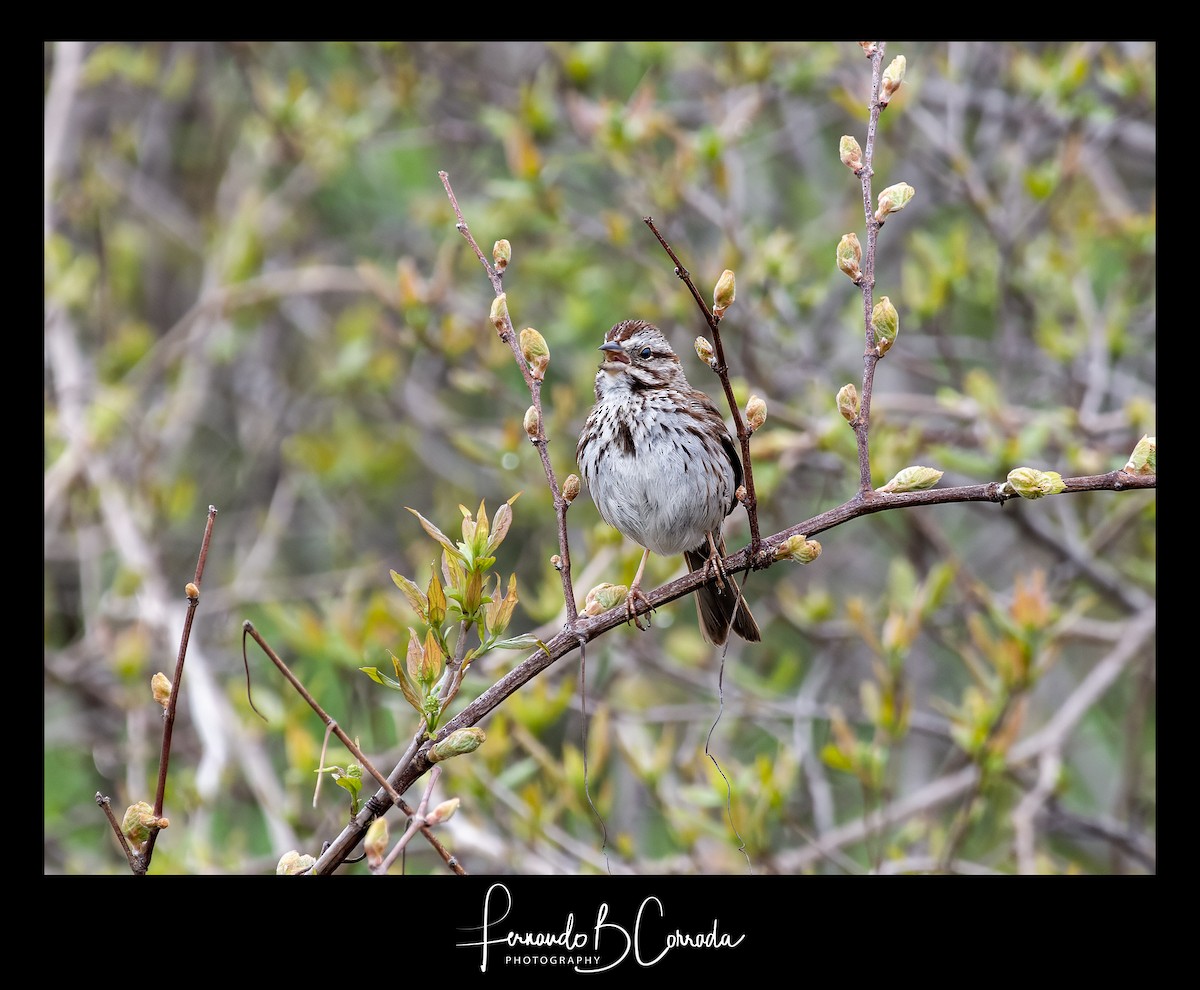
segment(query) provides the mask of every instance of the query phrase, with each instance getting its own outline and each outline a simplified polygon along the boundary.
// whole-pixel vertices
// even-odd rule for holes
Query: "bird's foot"
[[[717,588],[724,592],[726,581],[729,576],[723,564],[722,555],[710,533],[708,539],[710,555],[704,564],[703,572],[705,581],[710,581],[715,574]]]
[[[653,611],[649,600],[637,584],[631,586],[626,599],[627,622],[633,622],[638,629],[643,631],[651,626],[649,616]],[[644,603],[647,609],[646,618],[646,623],[643,627],[641,616],[637,612],[639,602]]]

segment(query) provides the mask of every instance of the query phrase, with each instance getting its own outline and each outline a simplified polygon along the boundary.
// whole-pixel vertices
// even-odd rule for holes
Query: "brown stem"
[[[456,729],[477,724],[511,695],[567,654],[629,620],[623,603],[595,617],[580,616],[573,630],[566,627],[462,710],[390,778],[392,785],[402,792],[433,765],[427,759],[428,748]],[[844,504],[764,539],[763,566],[773,566],[773,549],[793,534],[813,535],[874,512],[945,503],[983,501],[1002,504],[1018,495],[1005,493],[1002,482],[899,494],[871,492],[857,495]],[[1104,475],[1065,479],[1066,492],[1143,489],[1156,489],[1156,476],[1132,476],[1119,471]],[[330,872],[359,844],[373,816],[363,813],[340,834],[313,869],[318,873]],[[638,608],[639,615],[686,596],[714,577],[699,569],[666,584],[646,595],[647,603]],[[749,546],[726,559],[729,571],[749,569],[752,559]],[[376,807],[386,811],[387,796],[381,792],[375,796]]]
[[[130,846],[111,808],[111,799],[97,791],[95,798],[97,805],[101,808],[109,822],[126,856],[132,871],[135,875],[144,875],[146,866],[144,857],[134,852]]]
[[[436,766],[430,772],[426,788],[416,811],[412,816],[406,830],[396,842],[387,856],[373,872],[378,875],[386,875],[395,861],[407,846],[414,835],[424,827],[429,803],[436,783],[441,773],[441,768]]]
[[[745,491],[744,504],[746,508],[751,533],[750,548],[750,558],[758,567],[762,544],[757,515],[757,506],[749,444],[750,432],[740,412],[731,384],[719,329],[719,318],[714,315],[692,280],[689,273],[658,229],[652,217],[646,216],[643,221],[655,236],[674,264],[676,276],[687,286],[705,318],[714,338],[713,342],[716,365],[714,369],[718,375],[730,409],[741,448]]]
[[[360,748],[322,707],[264,639],[249,620],[243,622],[243,650],[245,650],[245,636],[250,636],[308,705],[337,737],[362,767],[376,779],[387,799],[410,817],[414,812],[384,775],[376,769]],[[466,872],[426,826],[421,832],[448,865],[461,875]],[[373,813],[367,819],[368,824],[377,815]],[[362,818],[368,809],[364,809],[357,817]]]
[[[195,613],[199,603],[199,593],[212,532],[217,512],[215,506],[209,505],[205,529],[192,584],[187,587],[188,603],[168,704],[163,714],[163,731],[154,809],[154,816],[161,819],[164,804],[174,724],[186,655]],[[159,830],[152,829],[144,852],[140,857],[142,875],[148,870]]]
[[[533,407],[537,410],[538,428],[536,437],[531,438],[538,450],[555,509],[558,526],[559,550],[560,563],[558,567],[562,583],[568,628],[573,628],[578,616],[571,577],[570,556],[565,517],[569,503],[564,499],[548,454],[548,439],[545,430],[541,398],[542,380],[534,374],[521,352],[518,336],[506,310],[502,327],[497,328],[500,339],[508,345],[529,389]],[[456,217],[456,227],[470,245],[485,270],[497,296],[503,293],[503,274],[490,263],[473,237],[450,184],[448,173],[439,170],[439,175]]]
[[[875,220],[872,204],[873,151],[881,109],[879,97],[885,43],[879,41],[870,56],[872,67],[872,85],[867,138],[863,156],[863,164],[858,173],[861,184],[867,239],[861,278],[859,282],[862,293],[865,331],[864,369],[859,414],[852,426],[856,439],[860,473],[859,492],[865,494],[871,490],[871,475],[869,445],[869,424],[875,366],[880,359],[871,320],[873,304],[874,275],[878,232],[882,224]]]

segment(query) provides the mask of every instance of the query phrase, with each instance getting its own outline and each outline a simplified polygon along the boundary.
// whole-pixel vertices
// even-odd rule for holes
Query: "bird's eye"
[[[651,357],[652,353],[652,349],[648,346],[642,348],[640,352],[640,357],[643,359],[647,359]]]

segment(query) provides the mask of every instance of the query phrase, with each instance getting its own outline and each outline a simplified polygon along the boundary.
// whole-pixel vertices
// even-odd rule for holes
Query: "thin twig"
[[[199,603],[200,589],[213,527],[217,513],[215,506],[209,505],[207,520],[193,580],[186,588],[188,605],[167,706],[163,714],[163,730],[154,811],[155,818],[161,818],[164,804],[174,724],[186,655],[195,613]],[[152,829],[142,859],[143,872],[149,868],[159,829]]]
[[[871,475],[869,445],[869,425],[875,367],[880,359],[871,320],[873,308],[873,295],[877,240],[881,222],[875,220],[872,205],[873,152],[881,110],[879,95],[885,44],[877,41],[875,48],[869,56],[872,64],[872,83],[867,138],[863,156],[863,164],[859,172],[865,218],[867,242],[864,253],[862,276],[859,282],[862,294],[865,331],[864,365],[859,414],[851,425],[856,437],[859,465],[859,492],[865,497],[871,492]]]
[[[541,399],[542,379],[536,376],[522,355],[519,341],[506,306],[502,324],[496,328],[500,339],[508,345],[529,389],[533,407],[537,410],[538,427],[536,436],[531,439],[538,451],[553,501],[558,525],[559,560],[555,565],[560,574],[567,613],[567,628],[573,628],[577,618],[577,610],[571,577],[570,555],[566,524],[566,512],[569,505],[563,495],[549,458],[547,437]],[[450,184],[448,173],[439,170],[439,175],[456,217],[456,227],[470,245],[486,272],[497,296],[503,295],[503,273],[490,263],[472,235]]]
[[[507,698],[567,654],[629,620],[623,603],[595,617],[580,616],[573,630],[565,628],[544,643],[534,653],[501,678],[438,730],[433,739],[423,743],[410,761],[406,757],[404,770],[391,776],[392,785],[402,792],[433,765],[427,759],[428,749],[456,729],[475,725]],[[816,534],[862,516],[885,510],[952,502],[986,501],[1000,503],[1019,496],[1004,494],[1001,482],[983,485],[909,493],[874,493],[870,502],[857,496],[851,501],[764,539],[764,548],[772,548],[796,533]],[[1124,490],[1131,488],[1155,488],[1155,476],[1137,477],[1116,472],[1108,475],[1063,480],[1067,491]],[[329,847],[313,870],[328,873],[360,842],[372,817],[361,813]],[[693,593],[707,578],[699,569],[664,585],[646,595],[651,609]],[[730,572],[749,568],[749,548],[744,548],[726,559]],[[960,793],[975,771],[967,767],[947,797]],[[885,816],[887,824],[897,819],[891,807]],[[387,796],[382,790],[376,797],[385,809]],[[649,610],[644,603],[638,611]],[[778,563],[771,559],[766,566]]]
[[[249,620],[243,623],[243,650],[246,636],[251,636],[280,672],[315,713],[333,732],[361,766],[378,782],[387,799],[407,815],[415,814],[388,779],[378,771],[358,746],[320,705],[265,640]],[[442,858],[456,873],[465,874],[463,868],[426,826],[421,832]],[[373,813],[368,817],[368,822],[379,815]],[[356,817],[361,818],[367,808]]]
[[[751,535],[750,546],[750,558],[758,566],[762,546],[757,513],[757,506],[749,442],[751,435],[739,408],[732,387],[719,329],[720,319],[712,312],[677,255],[658,229],[652,216],[645,216],[643,220],[673,262],[676,276],[686,285],[704,315],[713,337],[715,368],[731,412],[741,450],[745,493],[744,504],[746,508]]]
[[[426,827],[426,817],[429,803],[436,783],[441,773],[441,768],[436,766],[431,770],[427,785],[417,809],[410,819],[407,829],[397,841],[387,856],[382,862],[379,867],[372,871],[378,875],[386,875],[395,861],[406,848],[412,838],[417,832]]]
[[[97,805],[101,808],[109,822],[116,837],[125,853],[131,869],[134,873],[139,875],[144,874],[146,865],[142,856],[132,850],[111,808],[111,799],[97,791],[95,798]]]

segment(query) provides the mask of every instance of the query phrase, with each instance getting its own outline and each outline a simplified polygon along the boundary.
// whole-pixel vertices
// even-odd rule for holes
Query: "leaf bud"
[[[583,612],[586,616],[596,616],[624,602],[628,594],[627,586],[608,583],[606,582],[596,586],[587,592]]]
[[[467,754],[477,749],[486,740],[486,735],[483,729],[475,726],[455,730],[431,747],[427,757],[432,764],[454,757]]]
[[[531,376],[539,380],[543,379],[550,357],[548,346],[543,336],[535,328],[527,327],[520,332],[520,347],[522,355],[530,367]]]
[[[820,543],[815,540],[810,540],[803,534],[789,537],[776,547],[774,555],[776,560],[790,559],[802,563],[810,563],[820,555],[822,548]]]
[[[489,318],[490,322],[497,331],[503,332],[509,320],[509,315],[507,306],[506,293],[501,293],[492,300]]]
[[[492,251],[493,260],[497,271],[502,272],[505,270],[511,259],[511,243],[506,239],[499,239],[494,244]]]
[[[383,817],[378,817],[373,820],[366,833],[363,847],[369,866],[373,869],[381,865],[386,855],[389,841],[389,832],[387,820]]]
[[[537,441],[540,425],[540,417],[537,408],[531,405],[527,410],[524,416],[523,423],[523,428],[532,441]]]
[[[752,433],[757,430],[764,424],[767,417],[767,407],[764,399],[755,394],[750,396],[745,411],[748,427]]]
[[[906,183],[901,182],[886,188],[880,193],[878,199],[879,207],[875,214],[875,220],[882,224],[887,216],[891,213],[898,212],[905,207],[915,193],[915,189]]]
[[[152,806],[146,802],[140,801],[128,806],[122,819],[121,830],[135,852],[140,854],[145,848],[152,832],[169,827],[169,820],[155,815]]]
[[[892,347],[898,333],[898,314],[888,296],[883,296],[873,308],[871,320],[871,326],[875,333],[877,354],[881,357]]]
[[[858,418],[860,411],[860,399],[854,383],[848,383],[839,390],[836,398],[837,408],[844,419],[851,424]]]
[[[301,854],[295,850],[291,850],[281,856],[277,864],[276,875],[299,875],[305,873],[316,863],[316,859],[308,854]]]
[[[437,825],[443,823],[453,816],[458,809],[461,803],[459,797],[454,797],[440,803],[425,817],[425,824],[429,826]]]
[[[862,150],[856,139],[851,135],[844,135],[840,138],[839,147],[839,159],[857,175],[861,170],[863,164],[862,159]]]
[[[926,490],[935,486],[945,472],[933,468],[922,466],[909,466],[899,472],[885,485],[877,490],[882,493],[902,493]]]
[[[906,58],[902,55],[898,55],[892,60],[884,71],[881,80],[881,87],[879,100],[881,107],[886,107],[895,93],[900,87],[904,79],[906,67]]]
[[[1156,437],[1144,435],[1137,443],[1128,461],[1122,470],[1127,473],[1135,475],[1156,475]]]
[[[862,257],[862,248],[856,234],[852,232],[842,236],[836,249],[836,260],[838,268],[858,285],[862,276],[860,265]]]
[[[722,318],[727,309],[734,303],[736,294],[735,275],[733,271],[725,269],[715,286],[714,295],[713,315],[718,319]]]
[[[1059,494],[1065,490],[1065,484],[1058,472],[1044,472],[1028,467],[1021,467],[1009,472],[1005,489],[1027,499],[1036,499],[1048,495]]]
[[[170,701],[172,686],[170,679],[162,672],[158,672],[152,678],[151,686],[153,698],[165,710],[168,706]]]
[[[562,494],[565,501],[570,505],[578,496],[581,489],[581,483],[579,477],[575,474],[569,474],[563,482]]]

